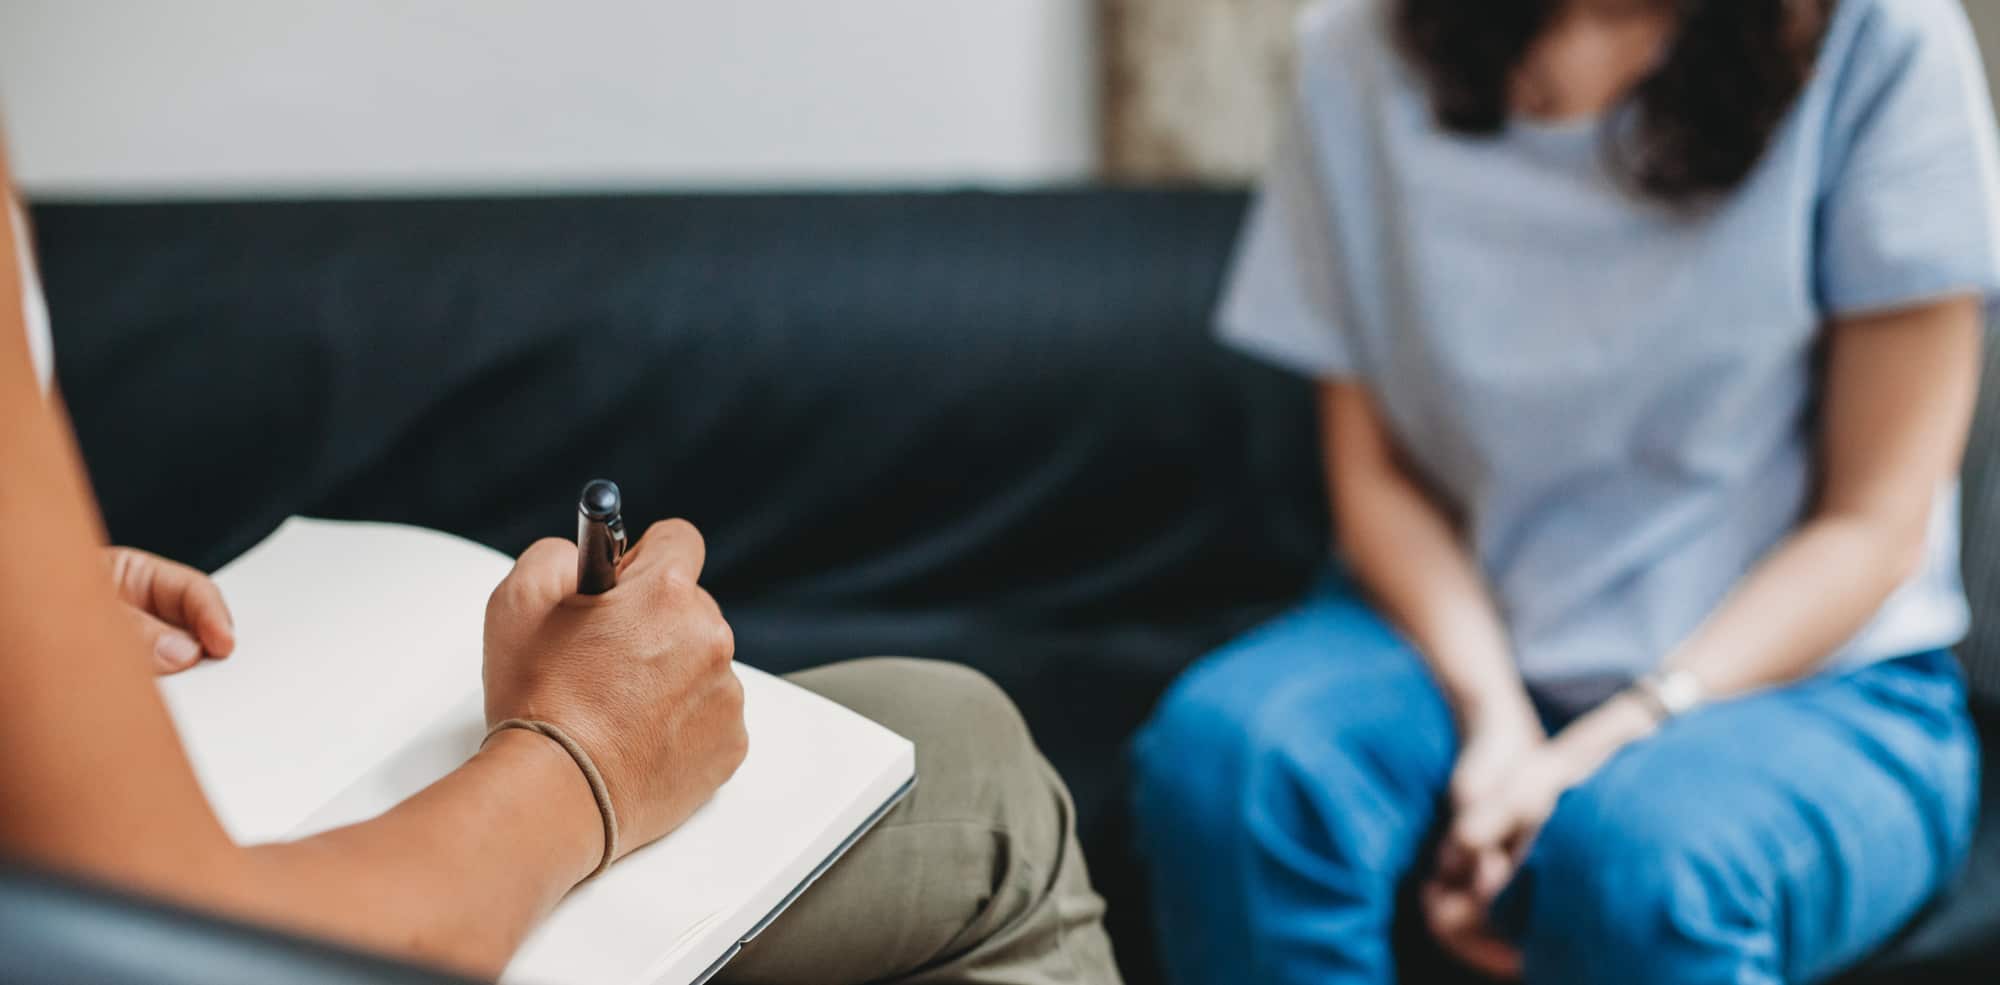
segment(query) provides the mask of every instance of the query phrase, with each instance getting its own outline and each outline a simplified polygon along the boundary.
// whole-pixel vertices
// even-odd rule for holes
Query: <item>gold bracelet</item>
[[[482,745],[496,734],[506,729],[520,729],[535,732],[553,740],[567,752],[582,772],[591,790],[602,819],[604,851],[600,862],[586,878],[593,877],[606,869],[616,857],[618,827],[608,786],[586,750],[559,727],[546,721],[519,719],[508,719],[493,726],[482,741]]]

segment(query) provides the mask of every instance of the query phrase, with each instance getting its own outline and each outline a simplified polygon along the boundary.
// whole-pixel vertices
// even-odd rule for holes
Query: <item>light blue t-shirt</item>
[[[1466,138],[1438,128],[1419,77],[1393,47],[1384,0],[1330,0],[1302,19],[1296,113],[1244,230],[1218,321],[1229,342],[1317,378],[1362,380],[1375,396],[1400,447],[1462,521],[1529,680],[1645,672],[1691,634],[1738,582],[1806,517],[1813,483],[1815,352],[1831,318],[1899,308],[1956,294],[2000,295],[2000,171],[1991,100],[1968,22],[1956,0],[1841,0],[1814,76],[1750,180],[1718,207],[1691,217],[1628,193],[1605,164],[1597,126],[1514,125],[1501,139]],[[1958,571],[1957,487],[1939,489],[1924,563],[1832,661],[1846,667],[1957,643],[1970,622]]]

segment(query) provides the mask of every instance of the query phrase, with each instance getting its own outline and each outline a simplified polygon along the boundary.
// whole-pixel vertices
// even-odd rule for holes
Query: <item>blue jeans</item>
[[[1494,905],[1494,922],[1523,949],[1528,983],[1767,983],[1820,981],[1886,942],[1953,874],[1966,852],[1976,812],[1978,753],[1959,670],[1951,654],[1938,650],[1699,709],[1625,750],[1561,799],[1512,884]],[[1169,977],[1177,985],[1390,983],[1396,979],[1389,935],[1401,884],[1430,864],[1428,840],[1440,821],[1458,740],[1451,711],[1418,654],[1349,589],[1330,581],[1302,605],[1201,661],[1174,686],[1135,743],[1136,811]]]

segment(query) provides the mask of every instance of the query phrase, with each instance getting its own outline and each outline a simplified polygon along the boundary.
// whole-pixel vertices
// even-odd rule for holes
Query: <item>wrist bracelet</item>
[[[492,726],[481,745],[503,730],[520,729],[541,734],[556,742],[573,760],[584,775],[600,813],[603,827],[603,854],[599,863],[586,878],[593,877],[608,867],[617,855],[617,825],[615,813],[607,785],[588,753],[559,727],[546,721],[519,719],[509,719]]]
[[[1660,725],[1686,714],[1703,704],[1705,690],[1699,679],[1690,671],[1679,669],[1650,673],[1636,681],[1630,691],[1645,704]]]

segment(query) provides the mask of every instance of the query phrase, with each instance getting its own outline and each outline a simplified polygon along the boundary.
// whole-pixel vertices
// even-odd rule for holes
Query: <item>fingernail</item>
[[[199,658],[201,651],[200,647],[192,638],[180,633],[165,633],[157,638],[155,648],[156,657],[162,662],[169,666],[179,667],[191,664]]]

